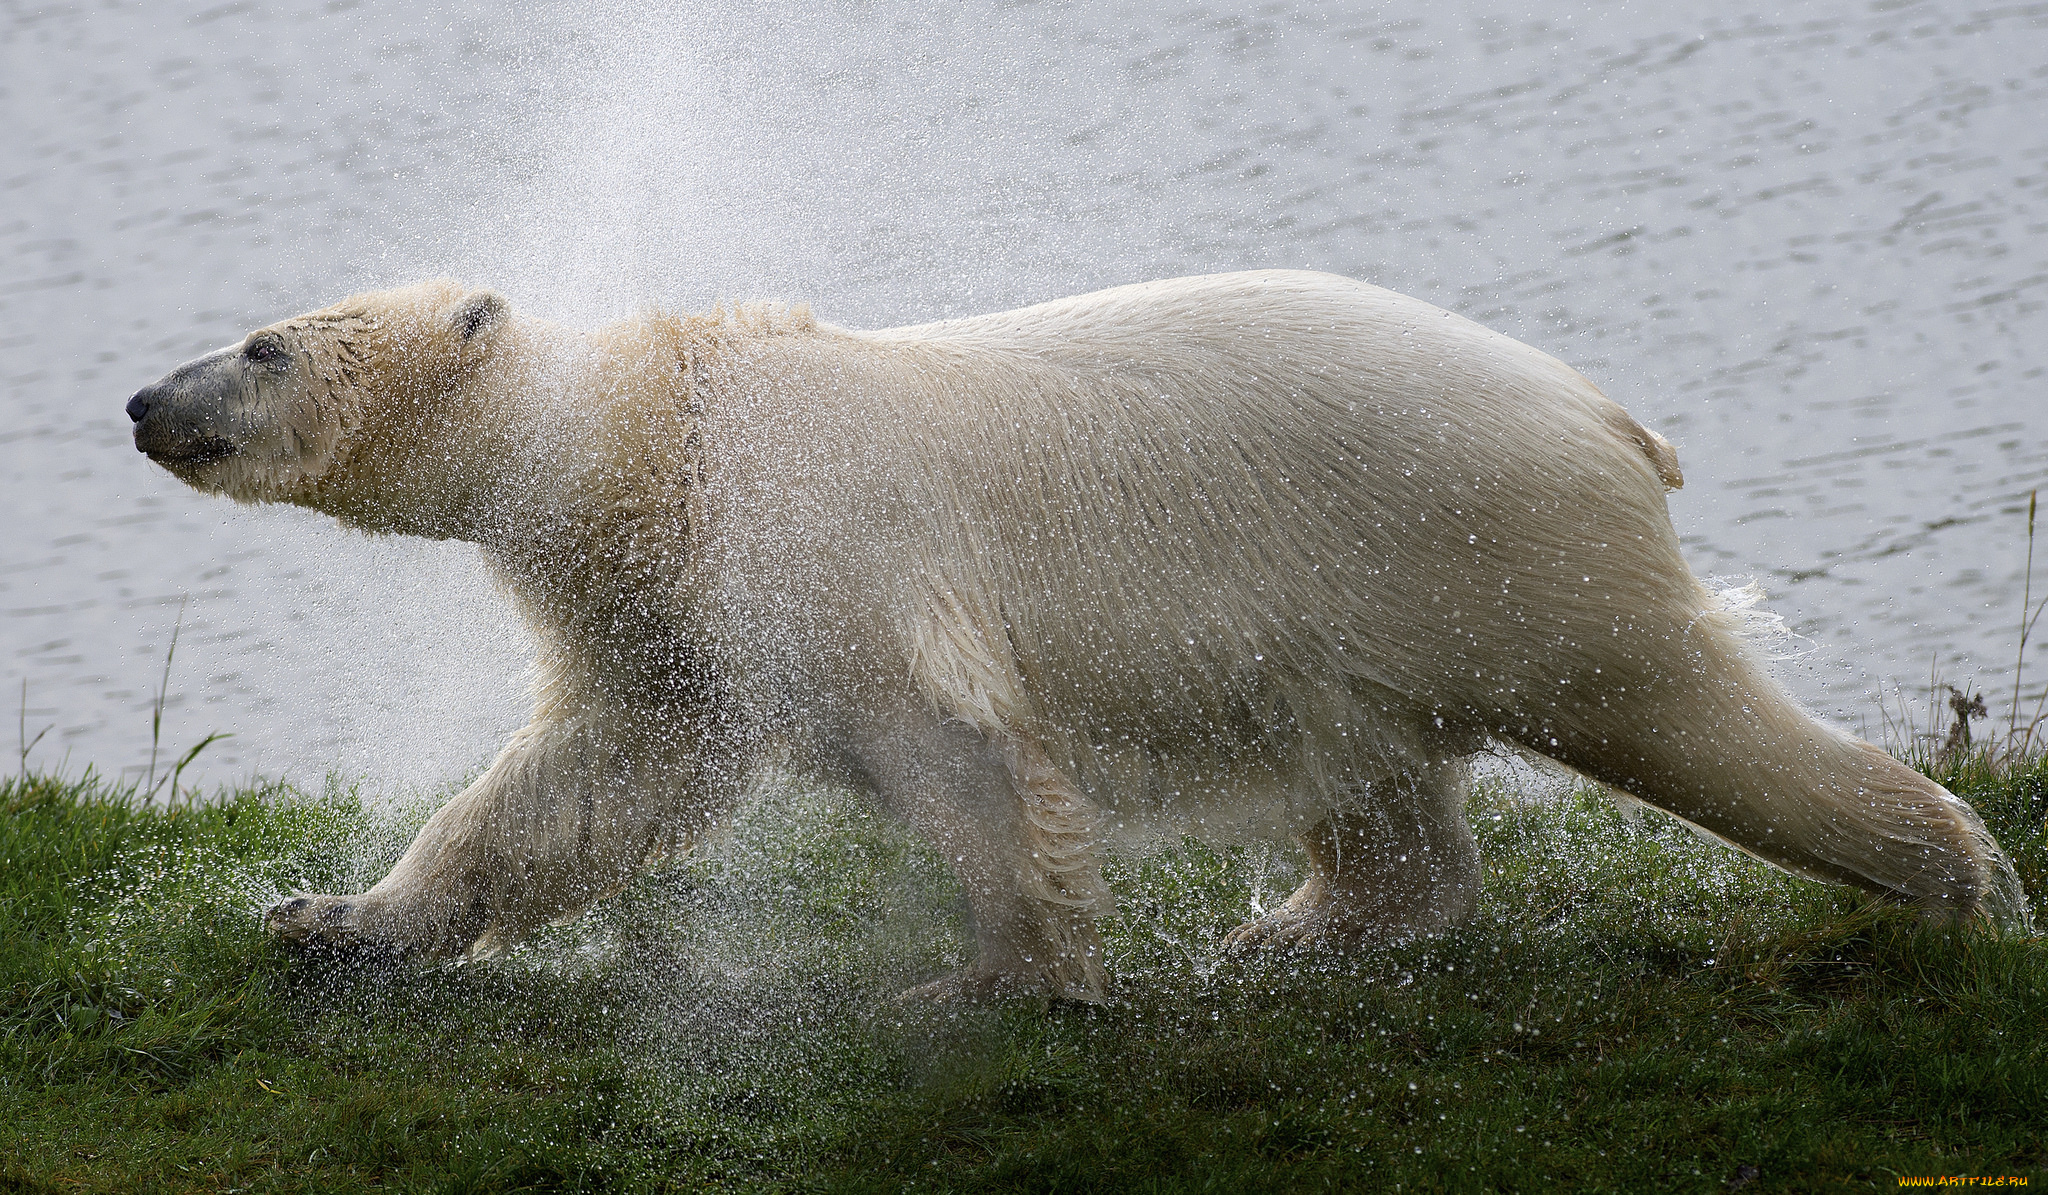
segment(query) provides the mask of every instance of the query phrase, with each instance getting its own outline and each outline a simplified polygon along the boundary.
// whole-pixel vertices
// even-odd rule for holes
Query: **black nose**
[[[151,405],[153,387],[140,391],[129,400],[125,409],[132,422],[140,423],[147,414]]]

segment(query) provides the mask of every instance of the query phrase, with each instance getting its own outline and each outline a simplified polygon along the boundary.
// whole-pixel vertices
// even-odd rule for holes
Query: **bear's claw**
[[[289,945],[334,948],[366,943],[366,937],[355,922],[356,902],[348,898],[314,895],[297,895],[278,902],[263,913],[264,928],[273,936]]]
[[[1237,927],[1226,935],[1221,950],[1226,957],[1241,957],[1260,952],[1303,952],[1324,951],[1354,953],[1380,947],[1400,945],[1444,931],[1448,926],[1430,918],[1419,923],[1411,917],[1349,913],[1324,906],[1305,908],[1284,906]]]
[[[1012,972],[969,968],[944,975],[934,980],[904,990],[895,998],[898,1005],[972,1005],[1016,1001],[1100,1003],[1104,1000],[1102,993],[1069,988],[1044,977]]]
[[[437,960],[477,957],[494,952],[503,942],[484,932],[490,928],[488,912],[476,901],[462,907],[463,916],[451,918],[442,904],[396,900],[373,893],[350,896],[297,894],[272,904],[262,915],[266,930],[280,942],[295,949],[356,954],[361,953],[418,960]]]
[[[1261,951],[1305,950],[1346,944],[1360,940],[1364,936],[1356,932],[1343,932],[1331,918],[1287,910],[1283,908],[1236,927],[1225,938],[1221,949],[1225,955],[1243,955]]]

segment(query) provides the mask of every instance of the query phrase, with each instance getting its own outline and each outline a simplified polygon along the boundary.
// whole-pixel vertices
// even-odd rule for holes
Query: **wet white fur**
[[[1090,997],[1102,984],[1093,916],[1107,906],[1091,846],[1112,823],[1137,816],[1296,833],[1308,846],[1312,875],[1283,909],[1240,931],[1238,942],[1333,941],[1429,932],[1472,907],[1477,854],[1462,815],[1462,760],[1491,740],[1539,752],[1643,799],[1787,870],[2009,927],[2025,925],[2024,902],[2007,860],[1961,801],[1870,746],[1821,724],[1792,703],[1684,566],[1663,492],[1680,483],[1671,449],[1586,380],[1550,357],[1433,306],[1337,276],[1271,271],[1133,285],[1022,310],[913,328],[858,333],[814,323],[801,308],[647,317],[585,337],[509,316],[459,344],[437,323],[465,299],[445,283],[349,300],[350,325],[413,353],[367,359],[348,386],[325,383],[352,414],[336,445],[296,476],[273,461],[264,486],[189,478],[249,498],[309,504],[365,527],[475,539],[508,583],[543,643],[537,713],[482,779],[435,816],[397,868],[367,895],[319,898],[272,914],[285,934],[384,939],[411,950],[491,949],[629,879],[654,854],[688,844],[731,805],[747,761],[772,736],[874,789],[954,859],[975,913],[980,958],[941,993],[1014,987]],[[375,360],[408,380],[402,403],[381,392]]]

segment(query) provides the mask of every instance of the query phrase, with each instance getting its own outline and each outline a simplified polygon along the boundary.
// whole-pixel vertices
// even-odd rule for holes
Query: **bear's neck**
[[[558,344],[524,370],[524,384],[498,396],[520,447],[498,455],[506,463],[445,515],[452,536],[477,542],[532,624],[584,652],[625,665],[642,656],[670,658],[690,636],[689,579],[699,506],[692,463],[696,425],[684,387],[683,353],[671,323],[645,319]]]

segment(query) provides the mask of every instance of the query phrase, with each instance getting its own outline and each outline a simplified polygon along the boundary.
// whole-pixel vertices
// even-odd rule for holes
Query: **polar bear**
[[[698,842],[734,804],[748,763],[773,741],[872,791],[921,830],[954,865],[970,906],[978,954],[970,969],[921,989],[938,998],[1025,991],[1092,1000],[1105,983],[1095,922],[1109,901],[1092,849],[1108,822],[1162,814],[1194,827],[1244,822],[1298,836],[1309,874],[1285,905],[1234,931],[1232,946],[1353,945],[1443,930],[1473,909],[1481,869],[1462,810],[1464,759],[1496,742],[1538,753],[1660,808],[1778,867],[2012,931],[2028,925],[2013,868],[1969,806],[1888,755],[1803,713],[1742,644],[1736,622],[1683,563],[1664,499],[1682,480],[1672,447],[1558,360],[1430,304],[1334,275],[1265,270],[1132,285],[983,317],[861,333],[816,322],[806,308],[753,304],[696,315],[651,314],[586,334],[514,314],[498,294],[439,281],[347,299],[184,365],[128,402],[137,448],[193,486],[248,502],[294,502],[366,530],[473,541],[515,599],[540,644],[534,715],[479,780],[435,814],[388,876],[362,895],[298,895],[267,913],[272,930],[295,942],[372,943],[422,956],[484,955],[619,888],[653,858]]]

